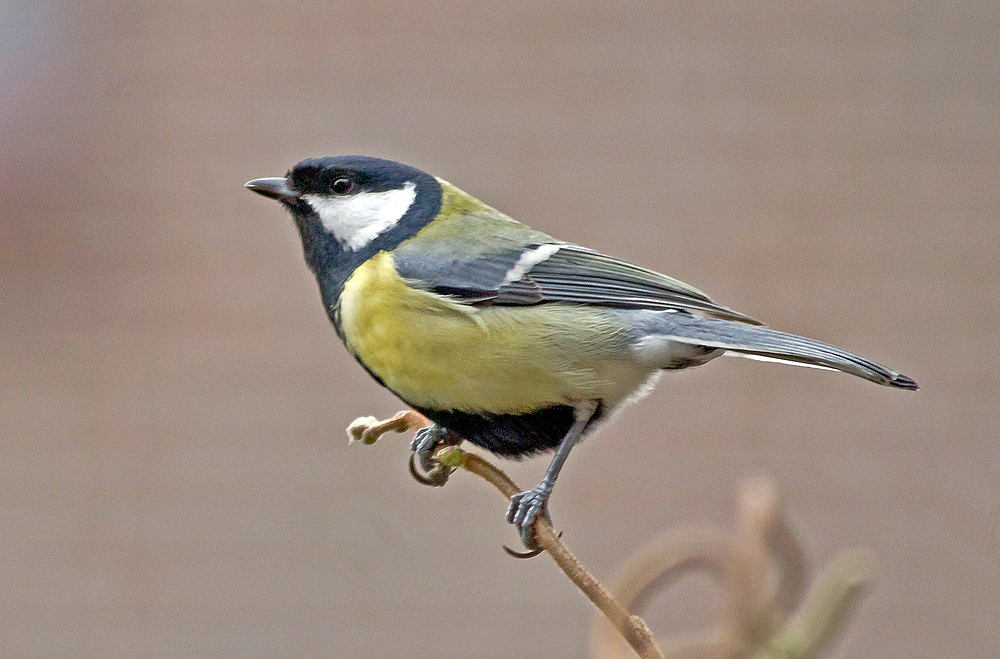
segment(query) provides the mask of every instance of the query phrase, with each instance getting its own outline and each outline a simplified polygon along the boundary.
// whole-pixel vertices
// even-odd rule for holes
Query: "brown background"
[[[1,263],[0,650],[4,656],[149,657],[187,656],[582,657],[589,607],[546,559],[516,563],[499,550],[515,540],[498,497],[467,476],[438,491],[420,487],[407,476],[405,439],[348,448],[342,428],[358,414],[388,415],[400,407],[348,358],[325,319],[290,221],[276,205],[241,189],[247,179],[279,174],[302,157],[350,153],[381,155],[421,166],[542,230],[664,270],[773,325],[852,347],[914,376],[925,388],[914,395],[823,372],[730,360],[663,378],[656,392],[573,453],[552,504],[570,545],[600,574],[665,527],[688,522],[729,523],[735,487],[748,474],[773,474],[816,563],[850,546],[869,546],[879,555],[879,581],[840,648],[846,657],[997,657],[1000,653],[1000,452],[998,403],[1000,75],[996,3],[850,2],[795,8],[764,3],[701,3],[695,9],[600,2],[442,5],[226,3],[6,3],[0,22],[0,193],[4,208]],[[695,577],[655,602],[648,619],[663,634],[707,621],[719,594]],[[539,459],[510,468],[521,484],[534,484],[545,465]]]

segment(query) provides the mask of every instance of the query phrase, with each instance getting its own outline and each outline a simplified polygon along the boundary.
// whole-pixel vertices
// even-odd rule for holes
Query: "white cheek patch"
[[[302,195],[302,199],[309,203],[317,214],[322,224],[346,249],[357,250],[372,242],[376,237],[396,225],[410,208],[416,198],[416,184],[408,181],[402,188],[377,192],[360,192],[354,195],[342,196],[310,194]]]

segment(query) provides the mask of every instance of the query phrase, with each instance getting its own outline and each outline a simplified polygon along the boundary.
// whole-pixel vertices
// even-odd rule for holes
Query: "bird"
[[[844,372],[889,387],[916,391],[918,384],[905,375],[833,345],[768,328],[753,318],[716,303],[700,290],[667,275],[553,237],[517,221],[436,176],[390,159],[351,155],[304,159],[283,176],[250,180],[245,188],[278,202],[290,212],[301,239],[305,260],[317,281],[325,312],[349,352],[374,380],[433,423],[415,435],[411,448],[427,471],[435,447],[464,440],[502,457],[521,458],[544,452],[555,452],[538,486],[513,495],[506,516],[528,548],[538,547],[532,527],[538,514],[548,515],[547,505],[560,472],[572,448],[619,407],[646,394],[662,371],[697,367],[725,354]]]

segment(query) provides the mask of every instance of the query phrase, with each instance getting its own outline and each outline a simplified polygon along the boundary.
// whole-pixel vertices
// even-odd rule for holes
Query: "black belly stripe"
[[[498,455],[515,458],[527,457],[535,453],[554,450],[565,436],[573,424],[575,411],[570,405],[557,405],[524,414],[496,414],[485,412],[470,413],[452,410],[439,410],[415,407],[418,412],[469,442]],[[603,415],[604,407],[601,403],[588,423],[588,428]]]
[[[452,410],[438,410],[423,408],[415,408],[423,415],[469,442],[498,455],[517,458],[524,457],[543,451],[554,450],[573,424],[574,408],[568,405],[558,405],[524,414],[494,414],[486,412],[471,413]]]

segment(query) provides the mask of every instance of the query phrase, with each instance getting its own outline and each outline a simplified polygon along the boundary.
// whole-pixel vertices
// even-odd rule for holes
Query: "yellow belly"
[[[639,373],[612,356],[611,346],[621,342],[620,333],[610,318],[574,306],[552,305],[517,307],[467,307],[440,296],[407,287],[393,268],[391,257],[383,251],[357,269],[346,283],[340,299],[341,326],[347,347],[392,390],[412,405],[440,409],[502,413],[523,413],[547,406],[589,399],[613,399],[623,397],[644,381],[649,372]]]

